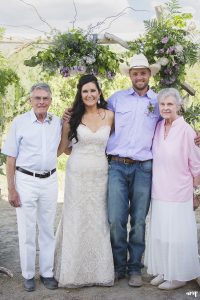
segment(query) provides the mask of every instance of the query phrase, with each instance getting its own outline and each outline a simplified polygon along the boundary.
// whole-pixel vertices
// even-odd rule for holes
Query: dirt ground
[[[128,279],[121,280],[112,287],[91,287],[76,289],[69,289],[61,288],[52,291],[45,288],[39,281],[38,262],[36,268],[36,291],[29,293],[23,290],[21,273],[20,268],[16,220],[15,210],[8,204],[5,189],[2,189],[2,183],[5,179],[0,176],[0,188],[1,192],[0,201],[0,266],[4,266],[12,271],[14,276],[9,278],[0,273],[0,300],[38,300],[42,299],[51,300],[55,299],[56,300],[152,300],[156,299],[161,300],[183,300],[200,299],[200,289],[195,281],[188,282],[186,286],[180,289],[173,291],[161,291],[149,284],[151,277],[147,275],[145,268],[143,274],[144,278],[144,286],[139,288],[132,288],[128,286]],[[57,217],[55,227],[56,227],[62,208],[62,204],[59,200],[57,208]],[[200,226],[200,208],[196,212],[198,227]]]

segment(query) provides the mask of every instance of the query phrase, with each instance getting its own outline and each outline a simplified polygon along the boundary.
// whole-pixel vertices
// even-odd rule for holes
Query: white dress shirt
[[[12,123],[6,139],[2,149],[2,153],[8,156],[16,157],[16,165],[25,169],[29,170],[42,172],[51,170],[56,167],[57,159],[57,150],[60,142],[61,136],[61,129],[62,127],[60,118],[54,115],[48,113],[43,123],[39,122],[36,117],[33,110],[32,110],[14,118]]]

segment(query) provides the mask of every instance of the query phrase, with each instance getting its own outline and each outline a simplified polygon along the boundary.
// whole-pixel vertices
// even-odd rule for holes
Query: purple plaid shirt
[[[152,142],[157,122],[160,116],[158,104],[157,99],[157,94],[150,89],[148,91],[145,96],[140,96],[135,92],[133,88],[130,89],[119,91],[113,94],[108,100],[108,109],[112,110],[115,114],[115,131],[111,135],[108,141],[106,153],[109,154],[122,157],[128,157],[135,160],[139,160],[143,161],[145,160],[152,159]]]

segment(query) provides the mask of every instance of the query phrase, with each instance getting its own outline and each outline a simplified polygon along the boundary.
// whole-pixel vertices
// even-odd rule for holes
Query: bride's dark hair
[[[70,126],[69,136],[68,137],[71,141],[74,137],[76,140],[76,142],[78,142],[77,133],[77,128],[81,122],[83,115],[85,112],[85,106],[82,100],[81,94],[82,88],[84,85],[91,82],[95,84],[97,88],[100,93],[100,103],[97,103],[97,108],[102,108],[106,109],[107,105],[107,103],[104,99],[99,83],[97,79],[94,75],[90,74],[85,75],[81,76],[77,85],[77,92],[72,107],[72,113],[71,118],[69,122]]]

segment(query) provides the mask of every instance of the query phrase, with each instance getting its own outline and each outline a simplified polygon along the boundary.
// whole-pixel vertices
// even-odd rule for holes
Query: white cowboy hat
[[[135,54],[130,60],[129,67],[128,65],[124,63],[120,65],[120,69],[121,73],[126,74],[124,75],[129,75],[129,70],[131,69],[146,68],[150,70],[151,71],[151,75],[153,76],[160,71],[161,66],[159,63],[155,63],[150,65],[146,57],[141,53],[142,54]]]

